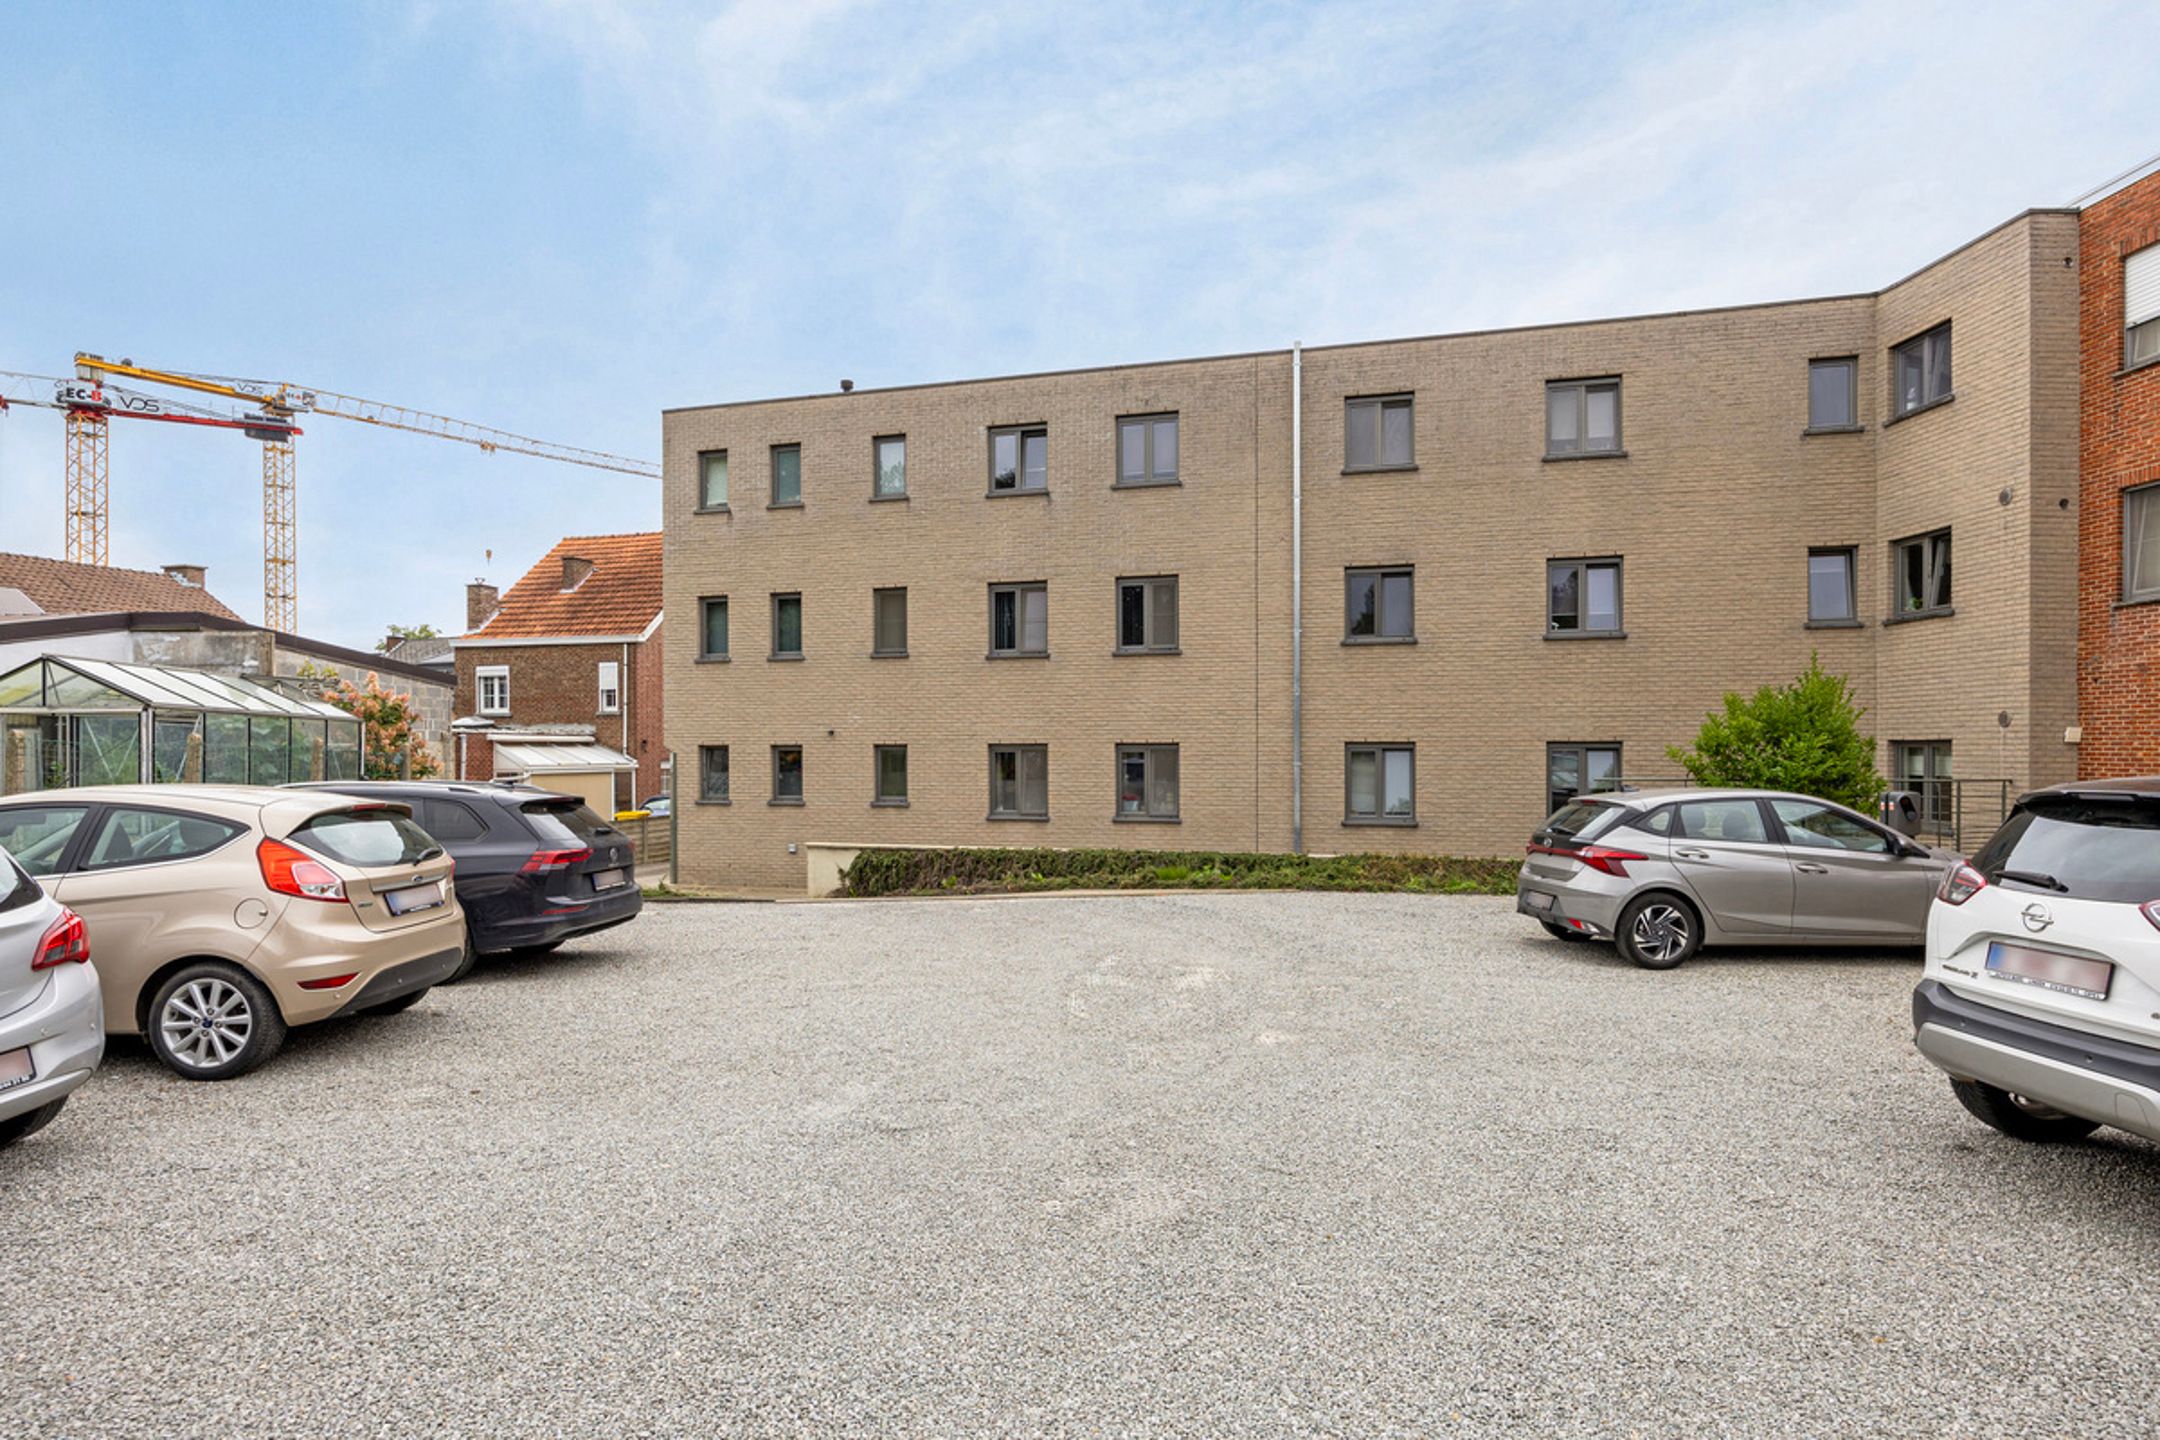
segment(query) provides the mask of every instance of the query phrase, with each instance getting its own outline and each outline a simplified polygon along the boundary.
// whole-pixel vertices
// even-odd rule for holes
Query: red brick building
[[[565,537],[504,595],[483,583],[468,587],[468,633],[456,641],[456,721],[450,768],[460,779],[529,778],[550,788],[583,795],[605,814],[667,791],[667,754],[661,734],[661,535],[645,534]]]
[[[2079,688],[2081,778],[2160,772],[2160,173],[2156,171],[2085,207],[2080,222],[2081,337]]]

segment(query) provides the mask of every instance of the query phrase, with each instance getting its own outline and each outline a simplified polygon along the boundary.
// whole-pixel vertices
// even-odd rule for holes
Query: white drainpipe
[[[1292,714],[1291,718],[1292,762],[1292,852],[1303,854],[1302,837],[1302,343],[1294,341],[1292,353],[1292,611]]]

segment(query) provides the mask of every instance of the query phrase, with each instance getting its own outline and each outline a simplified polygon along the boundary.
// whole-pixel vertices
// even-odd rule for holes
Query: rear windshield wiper
[[[1993,877],[1997,883],[2007,880],[2060,893],[2067,893],[2069,887],[2060,882],[2057,878],[2047,874],[2013,869],[2001,869],[1996,871]]]

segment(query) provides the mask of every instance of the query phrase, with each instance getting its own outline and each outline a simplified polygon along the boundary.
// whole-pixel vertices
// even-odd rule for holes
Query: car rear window
[[[2048,877],[2071,898],[2140,904],[2160,898],[2160,803],[2062,798],[2018,809],[1973,860],[1973,867],[1995,884],[2007,869],[2021,878],[2009,882],[2025,889],[2048,890],[2034,877]]]
[[[410,818],[390,809],[330,812],[313,818],[291,833],[292,842],[343,863],[361,867],[411,865],[441,852],[441,846]]]
[[[1587,840],[1612,827],[1633,812],[1623,805],[1606,802],[1576,801],[1565,806],[1548,819],[1544,828],[1555,837],[1578,841]]]
[[[589,847],[596,835],[613,832],[611,827],[586,805],[572,801],[535,801],[523,805],[522,811],[544,844],[566,848]]]
[[[40,886],[8,858],[0,855],[0,913],[31,904],[42,892]]]

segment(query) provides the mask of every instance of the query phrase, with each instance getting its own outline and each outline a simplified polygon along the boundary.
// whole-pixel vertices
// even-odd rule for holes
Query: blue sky
[[[944,3],[439,0],[279,6],[13,2],[0,24],[0,368],[63,374],[78,348],[191,370],[293,380],[600,449],[657,457],[663,407],[832,388],[843,375],[864,386],[1876,289],[2027,206],[2061,204],[2160,149],[2160,8],[2147,4],[1340,4]],[[466,579],[512,580],[561,534],[657,527],[655,485],[316,418],[299,444],[301,629],[366,646],[391,622],[459,625]],[[220,596],[251,619],[260,607],[259,460],[237,435],[119,423],[112,442],[112,551],[117,564],[206,563]],[[60,553],[62,439],[56,414],[21,410],[0,421],[0,550]]]

